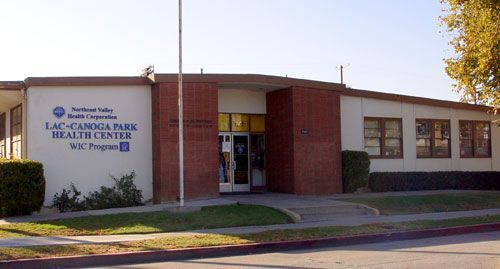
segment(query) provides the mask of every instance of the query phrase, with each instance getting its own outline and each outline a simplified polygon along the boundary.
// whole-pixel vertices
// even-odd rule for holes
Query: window
[[[464,158],[468,158],[491,157],[491,144],[490,123],[483,121],[459,121],[460,141],[460,156]]]
[[[247,114],[231,114],[231,127],[232,131],[241,132],[248,132],[249,130],[249,118]]]
[[[218,116],[218,127],[219,131],[230,131],[230,114],[223,113],[219,113]]]
[[[250,131],[253,132],[265,132],[265,116],[263,115],[250,115]]]
[[[16,159],[21,158],[21,151],[22,129],[22,106],[20,105],[10,110],[12,111],[10,116],[11,122],[10,127],[11,125],[11,158]]]
[[[416,147],[417,157],[422,158],[428,157],[437,158],[451,158],[450,143],[450,120],[444,120],[417,119],[416,122]]]
[[[371,157],[390,158],[402,158],[402,124],[401,119],[385,118],[365,118],[364,123],[364,142],[365,150]]]
[[[0,158],[6,158],[6,122],[5,113],[1,114],[0,115]]]
[[[245,114],[223,113],[218,113],[218,130],[221,132],[242,132],[261,133],[265,133],[265,115],[261,114]]]

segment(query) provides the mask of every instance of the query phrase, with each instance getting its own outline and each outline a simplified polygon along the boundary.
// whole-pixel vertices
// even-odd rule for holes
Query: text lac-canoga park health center
[[[341,84],[274,76],[243,74],[186,74],[183,86],[184,110],[184,140],[185,194],[187,199],[218,197],[220,193],[268,191],[312,195],[342,193],[341,151],[346,150],[366,151],[370,155],[372,172],[404,171],[500,171],[500,127],[493,123],[499,117],[488,113],[489,107],[439,100],[348,88]],[[144,197],[158,203],[176,200],[179,196],[177,74],[154,74],[149,77],[30,77],[23,81],[0,81],[0,156],[6,158],[28,158],[42,162],[45,170],[46,184],[45,205],[49,204],[54,194],[74,183],[84,193],[98,189],[110,176],[136,172],[135,184],[143,191]]]

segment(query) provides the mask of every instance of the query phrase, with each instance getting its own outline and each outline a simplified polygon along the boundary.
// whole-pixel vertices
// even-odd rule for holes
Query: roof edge
[[[132,76],[122,76],[90,77],[92,76],[87,77],[83,76],[84,77],[30,77],[26,78],[24,82],[26,87],[39,86],[111,86],[115,85],[119,86],[132,85],[149,85],[154,84],[152,80],[146,77]]]
[[[344,84],[295,78],[269,75],[253,74],[220,74],[216,73],[204,74],[195,74],[191,73],[189,74],[183,74],[183,82],[194,83],[198,83],[202,82],[209,83],[252,83],[259,84],[276,85],[286,87],[296,86],[297,87],[305,87],[330,90],[341,92],[345,88]],[[154,76],[154,83],[174,83],[178,82],[178,74],[161,74],[156,73]]]
[[[433,106],[451,108],[459,109],[480,111],[487,112],[492,110],[493,108],[489,106],[479,105],[445,100],[435,99],[430,98],[413,96],[396,94],[365,90],[349,88],[346,88],[342,94],[349,96],[369,98],[391,101],[396,101],[400,102],[416,104]]]
[[[0,90],[21,90],[26,88],[26,87],[23,81],[0,81]]]
[[[223,74],[217,73],[203,74],[183,73],[183,81],[189,83],[214,83],[225,84],[223,83],[260,84],[275,85],[284,87],[301,87],[330,90],[336,91],[343,95],[409,103],[441,107],[488,112],[494,109],[489,106],[479,105],[421,97],[350,88],[346,88],[344,84],[329,82],[286,77],[256,74]],[[137,76],[99,76],[55,77],[29,77],[22,81],[0,81],[0,90],[19,90],[28,88],[34,86],[116,86],[139,85],[151,85],[157,83],[178,83],[178,74],[174,73],[154,73],[147,77]]]

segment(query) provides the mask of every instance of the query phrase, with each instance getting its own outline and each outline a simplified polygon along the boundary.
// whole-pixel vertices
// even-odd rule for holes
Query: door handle
[[[236,170],[236,163],[234,160],[232,163],[233,170]]]

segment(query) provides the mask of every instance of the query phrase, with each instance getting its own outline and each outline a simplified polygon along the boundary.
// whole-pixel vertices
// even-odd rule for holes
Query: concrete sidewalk
[[[216,229],[196,230],[183,232],[161,233],[138,235],[111,235],[89,236],[72,236],[50,237],[38,237],[8,238],[0,239],[0,247],[20,247],[50,245],[85,244],[104,243],[115,243],[119,242],[152,239],[163,237],[169,237],[188,236],[206,234],[223,234],[234,235],[284,229],[295,229],[334,226],[352,226],[375,223],[387,223],[411,221],[422,220],[439,220],[466,217],[493,215],[500,215],[500,208],[498,209],[491,209],[468,211],[446,212],[405,215],[386,216],[374,215],[356,215],[334,220],[301,222],[301,223],[258,226],[237,227]]]
[[[341,194],[318,196],[312,196],[278,193],[256,193],[241,195],[222,195],[225,199],[244,204],[256,204],[276,208],[284,212],[293,217],[296,222],[325,221],[336,220],[361,215],[379,215],[379,211],[376,209],[363,204],[359,204],[340,200],[337,199],[356,198],[373,198],[403,196],[419,196],[432,195],[455,194],[492,193],[500,195],[500,191],[455,190],[436,190],[432,191],[418,191],[396,192],[373,193]]]
[[[252,204],[257,204],[271,207],[279,209],[290,209],[295,210],[319,207],[344,207],[354,204],[336,200],[334,199],[397,196],[420,195],[445,194],[472,193],[491,192],[500,194],[500,191],[451,190],[436,190],[434,191],[385,192],[380,193],[340,194],[324,196],[311,196],[277,193],[221,195],[220,198],[200,200],[186,201],[184,211],[195,211],[205,206],[226,205],[237,203]],[[171,203],[153,204],[135,207],[118,208],[73,212],[42,214],[35,214],[27,216],[11,217],[0,219],[0,225],[21,222],[31,222],[70,218],[125,213],[133,213],[163,211],[178,211],[179,205],[176,201]],[[344,211],[339,213],[345,214]]]
[[[345,217],[349,217],[355,215],[379,215],[379,211],[366,205],[342,201],[331,199],[330,196],[308,196],[291,194],[277,193],[262,193],[258,194],[232,195],[223,195],[225,199],[244,204],[252,204],[261,205],[274,208],[283,212],[292,218],[296,222],[303,222],[324,220],[337,219]]]

